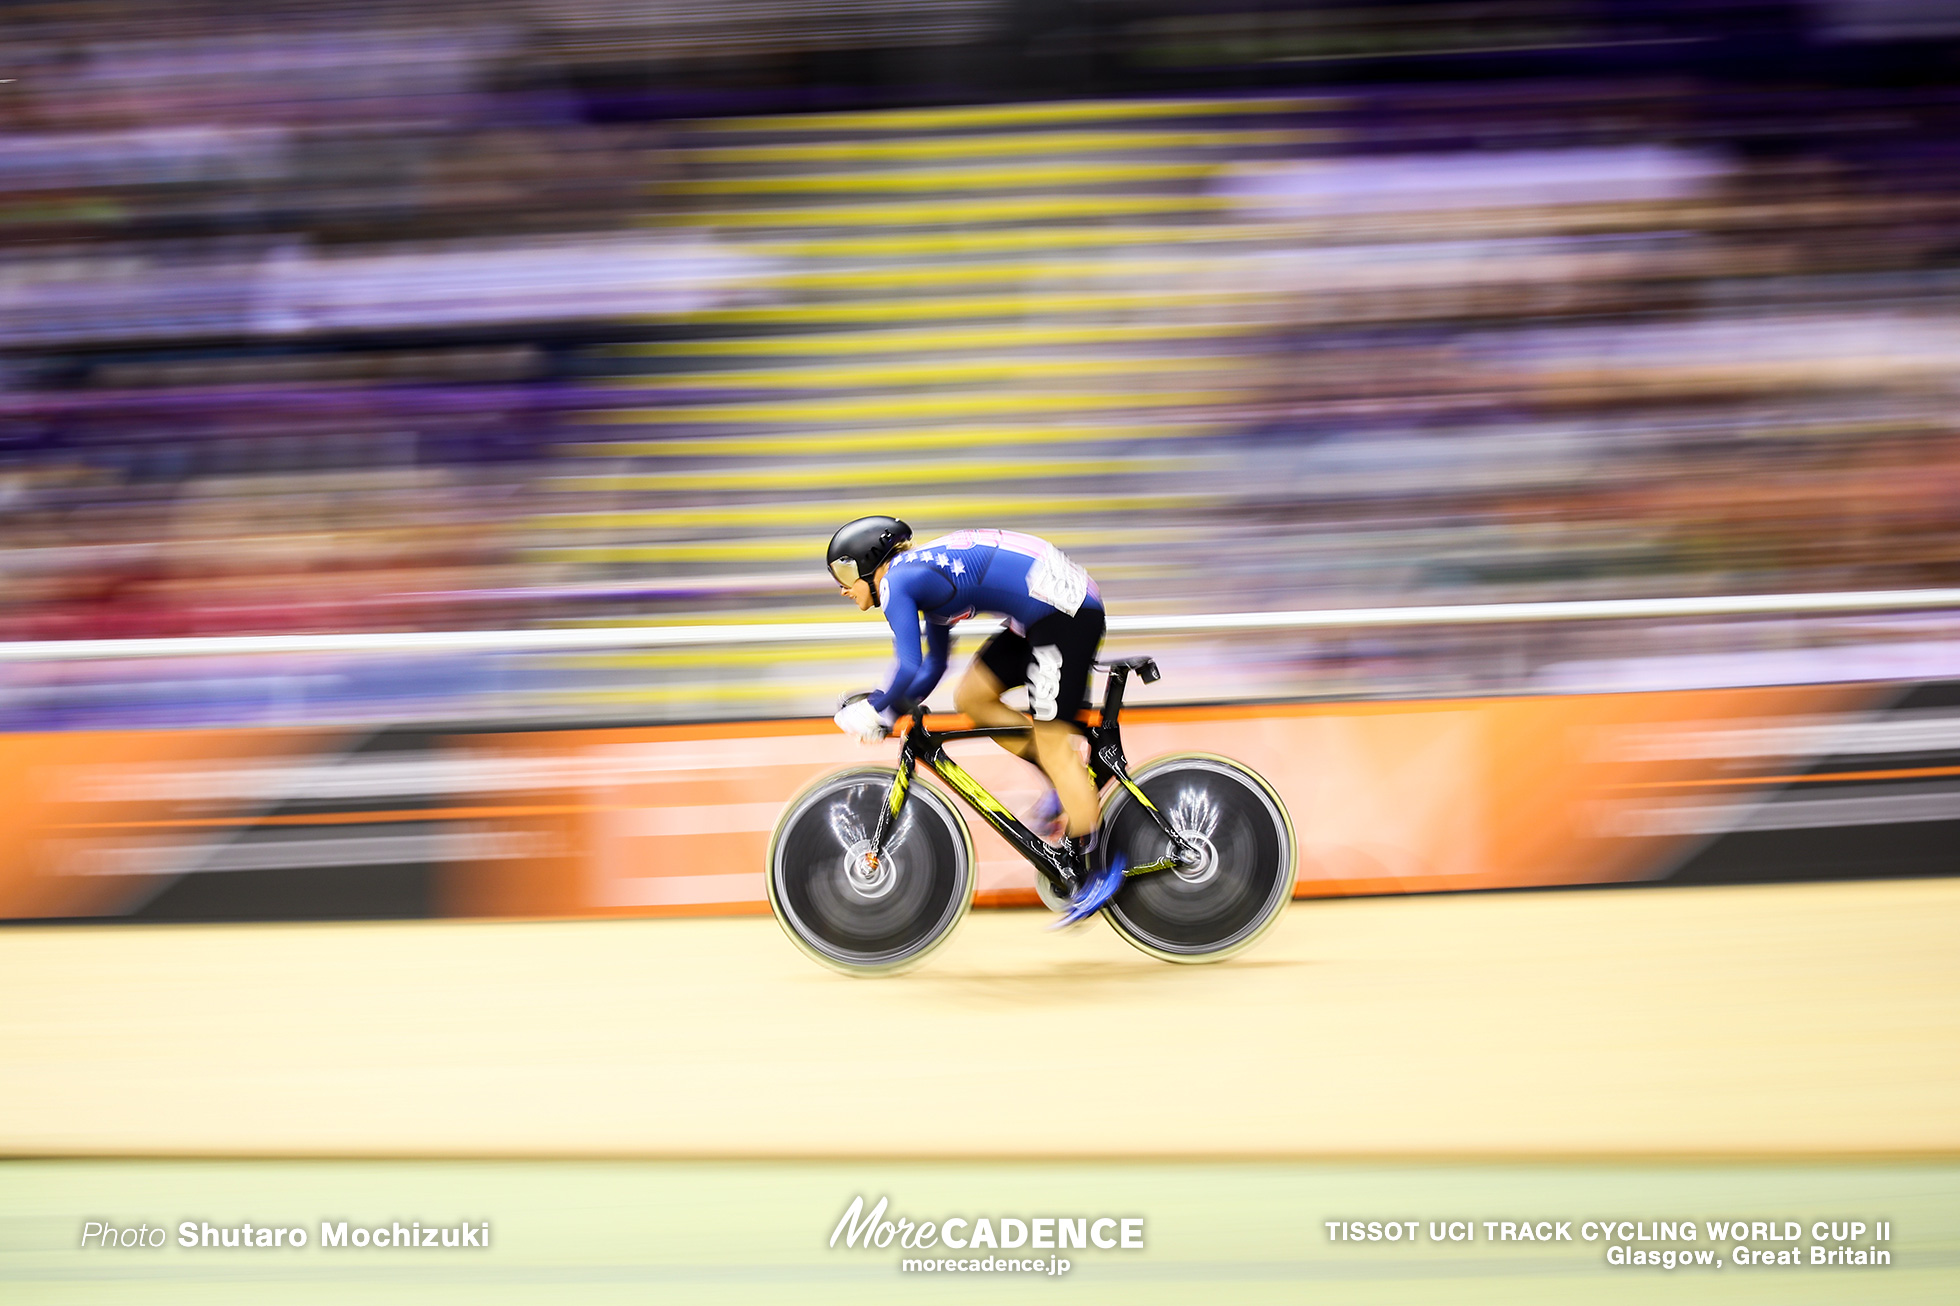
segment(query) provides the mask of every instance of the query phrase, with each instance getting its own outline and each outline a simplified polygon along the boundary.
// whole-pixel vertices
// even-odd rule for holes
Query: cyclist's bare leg
[[[983,726],[1033,726],[1032,735],[996,737],[997,744],[1040,768],[1054,787],[1066,817],[1066,833],[1075,838],[1096,830],[1100,811],[1095,785],[1087,768],[1074,749],[1074,727],[1061,722],[1031,722],[1029,717],[1000,701],[1005,689],[986,666],[976,660],[956,688],[955,708]]]
[[[1089,771],[1075,750],[1076,731],[1070,724],[1059,721],[1035,721],[1033,725],[1032,740],[1037,755],[1035,759],[1056,789],[1067,817],[1066,833],[1074,839],[1095,832],[1099,822],[1099,806],[1096,789]]]
[[[955,709],[968,716],[979,726],[998,727],[1015,727],[1029,725],[1029,717],[1000,701],[1005,688],[985,665],[975,660],[955,689]],[[995,742],[1011,753],[1039,766],[1033,739],[1025,735],[996,737]]]

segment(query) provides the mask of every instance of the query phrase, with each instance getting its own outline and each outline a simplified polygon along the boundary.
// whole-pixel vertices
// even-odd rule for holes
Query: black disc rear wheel
[[[1294,832],[1279,798],[1259,775],[1228,759],[1196,754],[1157,759],[1133,776],[1139,788],[1190,844],[1193,856],[1177,868],[1130,878],[1105,910],[1114,928],[1136,947],[1161,959],[1178,962],[1211,962],[1245,949],[1272,926],[1291,899],[1296,868]],[[1102,856],[1123,855],[1133,867],[1171,855],[1171,841],[1135,797],[1119,785],[1113,792],[1103,817]]]
[[[891,768],[865,767],[826,777],[792,800],[772,838],[767,888],[774,913],[792,939],[818,962],[850,974],[889,974],[917,962],[948,936],[967,910],[972,894],[972,847],[965,827],[941,795],[925,784],[914,783],[880,856],[871,857],[872,840],[895,773]]]

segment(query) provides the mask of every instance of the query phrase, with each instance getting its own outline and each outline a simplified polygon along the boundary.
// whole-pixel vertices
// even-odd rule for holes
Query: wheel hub
[[[1218,855],[1215,847],[1207,836],[1180,830],[1184,843],[1184,850],[1172,871],[1184,882],[1194,884],[1206,883],[1217,875],[1218,867]]]
[[[871,839],[857,841],[846,850],[844,867],[846,884],[862,898],[873,899],[882,898],[891,891],[896,879],[892,850],[888,847],[882,855],[874,853]]]

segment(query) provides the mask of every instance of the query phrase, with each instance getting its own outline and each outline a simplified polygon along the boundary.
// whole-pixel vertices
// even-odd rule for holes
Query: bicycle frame
[[[936,732],[925,727],[923,714],[914,712],[906,727],[893,783],[880,813],[870,858],[879,858],[907,798],[917,763],[923,760],[984,820],[1053,884],[1067,885],[1073,876],[1061,851],[1033,834],[945,750],[946,743],[969,738],[994,738],[1030,734],[1032,726],[978,727]],[[1174,855],[1125,869],[1127,877],[1173,869],[1190,853],[1186,842],[1131,778],[1120,736],[1120,711],[1129,674],[1139,672],[1146,683],[1155,682],[1160,672],[1150,658],[1129,658],[1107,663],[1108,677],[1103,707],[1095,719],[1076,722],[1089,741],[1089,773],[1099,792],[1113,781],[1126,787],[1170,840]]]

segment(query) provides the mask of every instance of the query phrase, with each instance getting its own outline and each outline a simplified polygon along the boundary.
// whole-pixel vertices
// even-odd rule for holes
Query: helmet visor
[[[842,586],[848,587],[861,578],[856,560],[846,557],[832,560],[829,564],[829,569]]]

